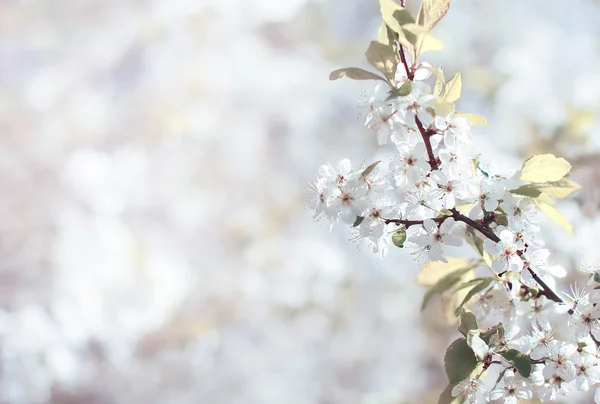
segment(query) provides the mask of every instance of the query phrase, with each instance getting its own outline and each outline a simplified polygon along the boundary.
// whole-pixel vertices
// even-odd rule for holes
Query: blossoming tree
[[[381,147],[395,150],[393,159],[355,165],[345,158],[335,166],[321,165],[318,179],[311,186],[311,204],[315,219],[323,218],[349,226],[355,240],[367,244],[383,256],[390,246],[406,248],[423,264],[422,273],[444,272],[425,294],[422,307],[437,295],[454,293],[454,313],[459,319],[460,337],[448,347],[444,360],[448,383],[438,403],[500,401],[508,404],[535,397],[544,402],[563,398],[573,390],[587,391],[600,382],[600,342],[596,334],[600,324],[600,264],[585,260],[579,268],[589,276],[589,289],[572,286],[569,294],[556,291],[554,277],[564,275],[564,269],[549,264],[550,251],[545,248],[537,217],[541,212],[569,231],[571,226],[555,206],[554,199],[566,198],[580,187],[568,178],[571,166],[565,159],[549,154],[532,156],[519,167],[511,167],[478,152],[471,136],[471,127],[488,124],[484,117],[456,111],[455,106],[461,95],[461,77],[459,72],[447,80],[443,71],[422,60],[423,53],[443,49],[443,44],[431,31],[449,10],[450,0],[424,0],[415,16],[405,8],[404,1],[380,0],[382,23],[377,41],[371,42],[365,56],[377,73],[357,68],[342,68],[331,73],[330,80],[346,77],[356,80],[380,81],[366,106],[366,126],[374,132]],[[450,257],[450,252],[463,245],[471,246],[477,258]],[[558,325],[568,324],[568,332],[555,332]],[[474,276],[484,269],[486,276]],[[600,402],[600,394],[597,389],[596,402]]]

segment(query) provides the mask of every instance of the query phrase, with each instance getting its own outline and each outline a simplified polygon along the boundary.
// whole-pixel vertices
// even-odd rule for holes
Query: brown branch
[[[563,301],[534,271],[529,267],[527,269],[534,279],[543,289],[543,294],[549,299],[554,301],[558,303],[562,303]]]
[[[454,208],[451,211],[455,220],[463,222],[477,230],[486,237],[491,240],[497,243],[500,239],[490,228],[486,227],[464,215],[463,215]],[[527,269],[534,279],[544,290],[539,292],[544,295],[549,299],[554,301],[558,303],[562,303],[563,301],[529,266]]]
[[[413,81],[414,79],[414,73],[410,67],[408,65],[403,45],[399,45],[399,54],[403,65],[407,75],[408,80]]]
[[[415,220],[395,219],[384,219],[385,224],[394,223],[397,225],[402,225],[406,227],[407,228],[414,225],[422,225],[424,221],[425,220]],[[448,215],[449,216],[443,216],[435,218],[430,219],[437,223],[441,223],[445,220],[450,217],[453,217]]]
[[[437,169],[439,166],[439,162],[435,156],[432,147],[430,140],[430,136],[428,135],[426,130],[421,122],[418,117],[418,116],[415,110],[415,121],[426,147],[428,158],[428,162],[432,171]]]
[[[463,222],[477,230],[485,236],[496,243],[500,241],[500,239],[490,228],[486,227],[479,223],[462,214],[454,207],[451,211],[455,220]]]
[[[591,338],[594,342],[597,348],[600,347],[600,341],[595,337],[591,331],[590,329],[589,334]]]

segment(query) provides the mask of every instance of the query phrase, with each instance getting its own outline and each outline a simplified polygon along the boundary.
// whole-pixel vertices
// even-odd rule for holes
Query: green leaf
[[[399,61],[399,57],[398,53],[394,51],[393,47],[389,45],[385,45],[372,40],[365,54],[368,62],[388,79],[389,83],[393,83],[394,81],[396,69]]]
[[[354,80],[381,80],[387,83],[387,80],[380,76],[376,74],[360,68],[349,67],[351,68],[346,68],[338,69],[330,73],[329,79],[333,81],[343,77],[347,77]]]
[[[352,227],[356,227],[360,225],[364,219],[364,217],[362,216],[356,216],[356,218],[353,224],[352,223]]]
[[[401,229],[395,232],[394,232],[392,236],[392,240],[393,244],[400,248],[404,248],[404,242],[405,242],[407,238],[407,234],[405,229]]]
[[[532,366],[530,356],[526,355],[515,349],[510,349],[500,353],[508,362],[516,368],[520,375],[527,379],[530,375]]]
[[[407,80],[399,87],[401,88],[394,88],[391,90],[387,99],[388,100],[399,97],[409,95],[412,89],[412,81],[408,80]]]
[[[445,83],[442,91],[441,96],[444,101],[448,103],[453,103],[459,99],[461,95],[462,84],[461,75],[460,73],[456,73],[449,81]]]
[[[494,279],[492,278],[485,278],[480,280],[480,282],[469,291],[461,303],[457,308],[455,312],[457,316],[460,314],[463,307],[473,296],[487,288]]]
[[[381,161],[382,160],[380,160],[373,163],[364,169],[360,176],[364,179],[365,178],[370,174]]]
[[[557,157],[551,154],[545,154],[541,155],[536,155],[528,159],[524,162],[521,170],[520,179],[525,181],[538,182],[543,182],[558,181],[564,177],[570,170],[571,166],[565,159]]]
[[[537,198],[542,192],[534,186],[532,185],[524,185],[516,189],[510,190],[509,192],[514,194],[521,195],[533,198]]]
[[[459,325],[458,331],[466,337],[469,331],[478,329],[478,324],[475,315],[471,311],[467,310],[463,310],[460,316]]]
[[[459,338],[451,343],[446,352],[444,357],[445,371],[450,384],[455,384],[467,378],[475,368],[478,362],[471,348],[468,346],[466,338]]]
[[[466,268],[462,268],[450,273],[442,278],[427,291],[424,296],[421,308],[422,311],[426,306],[432,297],[438,294],[441,294],[455,285],[459,282],[464,274],[472,269],[472,267],[468,267]]]
[[[441,394],[438,400],[438,404],[449,404],[462,403],[462,396],[460,395],[456,397],[453,397],[451,393],[453,388],[458,383],[450,383],[444,390]]]

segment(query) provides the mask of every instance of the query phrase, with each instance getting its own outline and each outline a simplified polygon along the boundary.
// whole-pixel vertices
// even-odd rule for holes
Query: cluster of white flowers
[[[386,94],[379,85],[369,101],[365,125],[375,134],[380,145],[387,148],[394,147],[394,157],[388,162],[378,161],[370,165],[353,166],[346,158],[336,165],[321,165],[318,180],[310,187],[313,195],[310,202],[315,219],[327,218],[332,224],[340,221],[351,226],[355,239],[368,244],[383,256],[391,244],[411,249],[419,260],[446,261],[448,246],[462,246],[464,241],[474,246],[481,256],[480,265],[488,267],[493,273],[484,286],[474,291],[469,301],[476,323],[465,331],[465,340],[476,360],[471,373],[460,381],[450,379],[452,397],[462,396],[472,402],[489,400],[510,403],[536,396],[542,401],[552,401],[574,390],[588,391],[591,385],[600,384],[600,344],[593,333],[600,327],[600,295],[595,289],[590,291],[573,287],[571,293],[562,297],[552,290],[553,276],[564,276],[564,269],[549,263],[549,251],[545,249],[537,219],[538,210],[528,182],[519,169],[501,169],[497,163],[477,154],[471,138],[470,116],[449,110],[440,101],[440,93],[425,82],[436,69],[425,63],[416,66],[398,65],[393,90]],[[584,262],[581,269],[590,276],[591,286],[600,284],[599,264]],[[484,383],[482,375],[488,369],[497,369],[500,375],[495,383]],[[555,323],[568,324],[569,335],[555,336]],[[477,328],[477,321],[496,325],[488,330]],[[405,87],[411,88],[407,95],[399,96],[393,91]],[[595,400],[600,402],[600,391]]]

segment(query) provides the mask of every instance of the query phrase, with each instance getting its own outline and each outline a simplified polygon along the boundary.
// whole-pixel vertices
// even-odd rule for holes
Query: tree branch
[[[428,162],[432,171],[437,169],[439,167],[439,163],[433,152],[432,146],[429,137],[426,130],[415,112],[415,121],[426,147],[427,152],[429,161]]]
[[[385,224],[394,223],[397,225],[403,225],[407,228],[414,225],[422,225],[424,221],[425,220],[415,220],[395,219],[386,219],[384,220]],[[441,223],[445,220],[450,217],[453,217],[448,215],[449,216],[443,216],[435,218],[430,219],[437,223]]]

